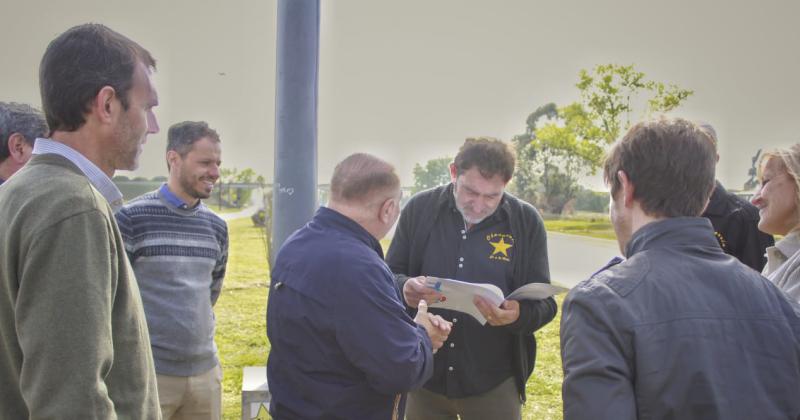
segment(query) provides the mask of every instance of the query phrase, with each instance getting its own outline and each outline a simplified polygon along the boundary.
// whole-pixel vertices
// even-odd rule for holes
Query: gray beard
[[[460,214],[461,214],[465,224],[476,225],[485,220],[488,216],[478,219],[471,219],[467,217],[462,207],[458,203],[455,190],[455,185],[453,189],[453,194],[455,205]]]

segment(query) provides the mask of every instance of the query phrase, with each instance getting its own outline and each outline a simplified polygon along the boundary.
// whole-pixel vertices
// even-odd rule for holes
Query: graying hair
[[[12,134],[17,133],[21,134],[27,143],[33,146],[34,142],[37,137],[44,137],[48,135],[49,129],[44,116],[40,111],[26,104],[11,102],[0,102],[0,162],[4,161],[9,155],[8,142]]]
[[[699,121],[695,123],[710,139],[716,149],[718,146],[718,140],[716,130],[707,122],[703,121]]]

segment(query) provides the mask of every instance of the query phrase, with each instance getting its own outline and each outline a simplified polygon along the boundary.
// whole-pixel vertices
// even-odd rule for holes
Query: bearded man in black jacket
[[[451,184],[418,193],[412,198],[404,209],[387,255],[387,262],[394,273],[405,304],[413,313],[420,299],[435,303],[440,295],[424,283],[426,275],[477,283],[492,283],[506,294],[530,282],[550,282],[545,231],[541,217],[534,207],[504,191],[512,176],[515,163],[514,156],[506,144],[491,138],[467,139],[450,167]],[[435,356],[433,376],[422,389],[410,393],[406,413],[410,420],[449,418],[515,419],[521,416],[521,405],[525,398],[525,384],[532,372],[535,359],[536,345],[533,333],[553,319],[557,310],[555,300],[527,301],[506,300],[497,308],[479,297],[474,302],[488,322],[484,325],[460,312],[431,308],[433,312],[452,322],[453,328],[448,340]]]

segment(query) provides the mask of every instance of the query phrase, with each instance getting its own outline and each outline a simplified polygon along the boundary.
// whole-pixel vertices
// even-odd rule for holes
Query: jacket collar
[[[347,233],[354,237],[376,251],[381,258],[384,258],[383,250],[379,241],[355,221],[336,211],[326,207],[320,207],[314,217],[313,222],[318,222],[321,226]]]
[[[630,258],[637,253],[650,249],[678,246],[708,247],[717,248],[721,252],[711,224],[708,219],[700,217],[677,217],[673,218],[667,218],[649,223],[634,233],[626,248],[626,257]]]

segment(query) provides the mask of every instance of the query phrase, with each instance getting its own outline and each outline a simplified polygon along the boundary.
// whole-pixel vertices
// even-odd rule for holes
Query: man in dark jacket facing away
[[[800,321],[796,307],[773,284],[719,248],[709,221],[700,217],[714,186],[715,149],[701,129],[687,120],[661,120],[637,124],[613,146],[605,162],[604,176],[611,189],[610,215],[621,250],[628,260],[608,267],[573,288],[565,300],[561,326],[561,347],[564,372],[563,397],[565,419],[797,419],[800,415]]]
[[[702,216],[709,219],[714,229],[714,233],[722,249],[756,271],[761,272],[766,263],[766,248],[774,245],[774,237],[758,230],[759,211],[755,206],[746,200],[726,190],[721,183],[717,181],[709,202]],[[707,134],[716,148],[718,144],[716,132],[712,126],[706,123],[699,123],[699,127]]]
[[[387,261],[398,277],[398,285],[410,310],[415,310],[420,299],[435,301],[439,296],[425,285],[425,276],[435,276],[476,283],[492,283],[507,294],[530,282],[550,282],[545,232],[542,220],[535,208],[504,191],[514,169],[514,157],[507,145],[495,139],[479,138],[466,141],[450,166],[451,184],[419,193],[405,207],[387,255]],[[498,308],[477,297],[474,303],[488,321],[484,326],[467,314],[443,309],[433,309],[454,324],[453,331],[444,347],[436,354],[433,378],[421,389],[409,394],[408,420],[454,418],[457,414],[466,419],[520,419],[521,405],[525,397],[525,384],[533,369],[536,349],[533,333],[554,318],[557,306],[552,298],[539,301],[506,300]]]
[[[394,277],[384,261],[380,240],[398,219],[401,194],[399,179],[390,164],[367,154],[354,154],[336,166],[331,182],[331,198],[328,207],[321,207],[312,220],[288,239],[278,253],[273,271],[267,313],[267,332],[271,345],[267,373],[272,398],[270,411],[274,419],[402,419],[405,393],[423,384],[431,376],[433,361],[432,353],[442,345],[450,330],[450,323],[423,310],[413,320],[405,311],[394,285]]]

